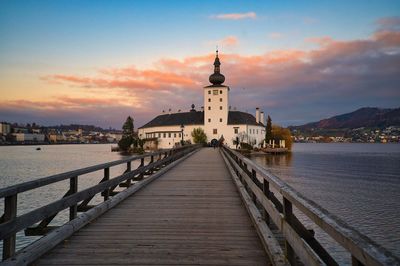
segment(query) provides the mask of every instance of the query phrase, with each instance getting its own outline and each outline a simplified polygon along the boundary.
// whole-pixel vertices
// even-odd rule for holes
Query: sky
[[[75,0],[37,1],[1,0],[0,5],[0,121],[51,125],[75,123],[120,128],[128,115],[133,117],[137,128],[164,111],[188,111],[193,103],[199,110],[203,104],[203,87],[209,85],[208,78],[212,72],[216,46],[218,46],[221,63],[221,72],[226,76],[225,85],[230,86],[230,105],[238,110],[254,113],[257,106],[271,117],[274,123],[285,126],[299,125],[355,110],[362,107],[396,108],[400,106],[400,1],[204,1],[79,1]]]

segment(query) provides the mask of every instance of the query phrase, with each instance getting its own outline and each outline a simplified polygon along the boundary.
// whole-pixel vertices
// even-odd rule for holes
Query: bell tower
[[[214,62],[214,73],[210,75],[209,80],[212,85],[204,87],[204,122],[205,132],[207,135],[209,142],[213,139],[219,139],[225,130],[228,122],[229,104],[229,87],[224,85],[225,77],[220,72],[220,65],[221,65],[217,49],[216,56]]]

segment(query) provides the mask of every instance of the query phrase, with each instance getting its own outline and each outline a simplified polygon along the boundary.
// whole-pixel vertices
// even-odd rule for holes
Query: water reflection
[[[292,162],[292,158],[293,154],[290,152],[291,153],[273,155],[271,154],[265,154],[249,155],[248,157],[252,160],[262,165],[271,167],[273,166],[277,166],[282,167],[282,166],[286,167],[291,166]]]

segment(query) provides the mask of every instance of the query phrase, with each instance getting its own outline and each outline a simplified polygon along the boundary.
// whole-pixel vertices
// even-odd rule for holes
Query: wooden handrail
[[[229,161],[242,181],[248,188],[250,192],[260,204],[274,223],[284,234],[286,241],[289,241],[296,254],[300,259],[304,259],[303,263],[311,263],[307,259],[313,257],[312,253],[317,254],[328,266],[337,263],[321,249],[319,243],[315,243],[316,239],[310,239],[310,236],[304,231],[305,227],[301,224],[291,211],[292,205],[307,216],[316,225],[328,234],[351,254],[353,266],[361,264],[366,265],[400,265],[400,259],[396,257],[389,251],[375,243],[375,242],[330,213],[316,203],[308,199],[276,176],[272,174],[256,163],[245,157],[241,154],[224,146],[221,151],[228,157]],[[265,187],[273,186],[281,195],[283,199],[281,203],[283,207],[283,213],[279,210],[265,191],[252,176],[254,171],[262,180]],[[306,240],[307,244],[305,248],[293,245],[301,245],[300,239]],[[314,264],[318,265],[321,263],[314,260]]]
[[[75,176],[79,176],[107,168],[141,159],[144,158],[163,154],[166,152],[173,151],[175,152],[190,146],[184,146],[172,149],[160,150],[156,152],[149,153],[141,155],[132,156],[128,158],[105,163],[87,167],[54,175],[37,179],[3,188],[0,189],[0,198],[4,198],[8,196],[45,186],[54,183],[68,179]]]
[[[145,175],[150,175],[198,148],[200,145],[189,145],[175,149],[163,150],[138,156],[133,156],[125,159],[97,165],[43,178],[33,181],[23,183],[6,188],[0,189],[0,197],[4,198],[4,214],[0,221],[0,239],[3,240],[3,260],[7,259],[15,254],[15,249],[16,233],[25,229],[26,235],[37,235],[44,234],[55,227],[47,226],[58,213],[63,210],[69,208],[69,221],[74,220],[77,216],[78,211],[84,212],[95,206],[88,204],[95,195],[101,193],[105,201],[111,196],[120,193],[113,191],[117,186],[127,187],[131,186],[131,180],[142,180]],[[17,217],[17,204],[18,193],[31,190],[64,180],[70,179],[69,189],[65,195],[60,199],[56,200],[41,207],[30,211]],[[97,171],[105,169],[103,178],[100,182],[78,192],[78,179],[80,175]],[[110,167],[122,164],[127,163],[127,169],[123,174],[110,178]],[[131,161],[141,159],[141,165],[132,171],[131,167]],[[150,157],[150,162],[144,166],[144,158]],[[41,221],[36,227],[30,228],[29,227]],[[159,159],[155,161],[154,155],[159,155]],[[164,155],[163,159],[160,155]]]

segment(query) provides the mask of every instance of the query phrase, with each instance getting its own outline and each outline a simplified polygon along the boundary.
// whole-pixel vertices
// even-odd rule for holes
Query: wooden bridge
[[[330,214],[325,210],[298,193],[278,178],[272,175],[263,168],[236,152],[225,147],[218,149],[187,146],[182,148],[156,152],[60,174],[1,189],[0,197],[4,199],[4,214],[1,218],[0,236],[3,241],[3,265],[227,265],[338,265],[337,261],[318,241],[315,232],[306,228],[295,215],[299,211],[348,251],[348,260],[354,265],[400,265],[400,261],[389,252]],[[69,179],[69,189],[63,198],[18,216],[17,211],[18,194]],[[78,190],[78,176],[100,170],[104,173],[102,180],[86,189]],[[24,231],[26,235],[45,235],[38,240],[16,252],[15,242],[18,231]],[[58,213],[69,208],[69,221],[59,227],[50,226],[51,222]],[[111,178],[109,168],[126,163],[125,173]],[[104,201],[95,205],[90,205],[96,195],[101,195]],[[135,161],[141,162],[136,169],[131,169]]]

